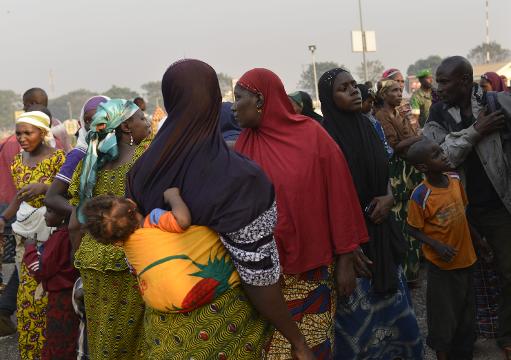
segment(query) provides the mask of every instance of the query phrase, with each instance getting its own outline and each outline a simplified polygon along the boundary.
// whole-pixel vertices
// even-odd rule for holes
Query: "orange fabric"
[[[143,228],[158,228],[164,231],[175,233],[182,233],[183,230],[178,223],[176,219],[171,211],[166,211],[161,215],[159,216],[157,225],[151,222],[150,215],[145,218],[144,224]]]
[[[129,262],[136,272],[142,297],[147,305],[154,309],[165,312],[188,312],[209,303],[229,289],[240,285],[240,278],[235,269],[229,254],[223,245],[217,233],[206,227],[200,226],[192,226],[183,233],[175,233],[164,231],[157,226],[138,228],[124,244],[124,251]]]
[[[468,222],[465,213],[467,198],[461,183],[457,175],[449,174],[449,184],[447,188],[434,187],[425,180],[415,189],[409,202],[408,218],[407,220],[409,225],[418,229],[431,238],[451,246],[457,250],[457,254],[450,263],[443,261],[440,257],[429,245],[423,244],[422,249],[427,260],[444,270],[449,270],[465,268],[474,264],[477,259],[472,242]]]

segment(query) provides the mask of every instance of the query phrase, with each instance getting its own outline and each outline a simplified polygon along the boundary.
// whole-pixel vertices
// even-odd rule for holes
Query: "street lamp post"
[[[368,74],[366,58],[367,45],[366,44],[366,36],[363,25],[362,10],[361,0],[358,1],[359,5],[360,26],[361,35],[362,33],[362,51],[363,57],[364,77],[364,81],[367,82],[368,80]]]
[[[489,25],[489,2],[490,1],[486,0],[486,42],[487,46],[486,57],[486,63],[489,63],[490,61],[490,46]]]
[[[309,45],[308,48],[311,53],[312,57],[313,76],[314,80],[314,87],[315,91],[316,105],[319,105],[319,97],[318,84],[316,67],[315,58],[316,45]]]

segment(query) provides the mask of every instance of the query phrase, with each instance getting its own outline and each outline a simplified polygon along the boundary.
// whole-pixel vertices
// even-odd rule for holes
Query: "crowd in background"
[[[477,83],[473,81],[472,67],[464,57],[447,57],[434,74],[427,68],[416,74],[422,87],[406,98],[404,77],[397,68],[387,69],[376,84],[358,84],[347,70],[338,67],[323,74],[318,83],[320,109],[315,109],[311,96],[302,91],[287,94],[278,74],[263,68],[250,69],[235,83],[233,103],[223,103],[215,70],[200,60],[181,60],[169,66],[162,79],[163,106],[148,117],[144,99],[112,99],[98,94],[84,103],[77,128],[58,125],[48,108],[46,91],[32,87],[23,94],[24,111],[16,119],[15,133],[0,142],[0,235],[4,243],[13,236],[15,243],[15,270],[11,277],[0,282],[0,337],[17,332],[21,359],[423,359],[426,345],[435,351],[438,359],[472,359],[476,336],[493,338],[508,357],[511,353],[511,98],[505,79],[494,73],[485,73]],[[419,269],[426,268],[427,337],[421,336],[409,290],[420,286]]]

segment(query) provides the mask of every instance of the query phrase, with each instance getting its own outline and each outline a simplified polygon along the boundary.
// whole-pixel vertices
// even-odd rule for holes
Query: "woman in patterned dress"
[[[229,149],[220,132],[219,117],[221,106],[221,94],[217,76],[213,68],[202,61],[187,59],[175,63],[168,68],[162,79],[162,92],[168,117],[147,151],[137,162],[129,174],[129,196],[136,202],[142,214],[146,215],[156,208],[168,209],[162,194],[168,188],[177,187],[192,216],[192,224],[207,226],[218,233],[223,244],[229,253],[242,282],[243,292],[236,295],[231,291],[224,294],[222,301],[211,308],[207,305],[187,314],[159,313],[148,307],[146,314],[146,328],[151,354],[155,352],[154,358],[165,358],[161,349],[168,349],[167,358],[180,349],[190,349],[186,353],[175,358],[217,359],[256,359],[261,357],[252,352],[260,345],[236,341],[228,342],[235,337],[224,333],[225,327],[235,332],[243,326],[250,332],[253,327],[249,318],[258,319],[257,312],[285,334],[292,344],[295,357],[299,359],[312,359],[313,355],[298,328],[292,320],[282,296],[279,283],[280,267],[273,231],[276,220],[276,214],[274,190],[268,179],[256,164]],[[223,321],[214,315],[219,308],[225,309],[226,315]],[[180,328],[187,329],[187,336],[180,335]],[[242,292],[239,286],[235,291]],[[246,304],[247,298],[252,304]]]
[[[384,79],[379,82],[378,97],[384,102],[375,115],[378,120],[381,124],[388,142],[394,151],[393,155],[389,162],[390,170],[391,183],[393,190],[395,202],[393,209],[394,214],[408,243],[408,249],[404,269],[408,284],[411,286],[417,286],[418,282],[420,262],[420,242],[408,234],[406,223],[408,205],[408,201],[412,192],[422,179],[422,174],[417,171],[412,165],[407,163],[405,159],[405,152],[408,146],[413,142],[417,140],[417,130],[400,110],[401,104],[403,100],[401,82],[391,79]]]
[[[16,196],[10,205],[0,217],[0,233],[5,225],[5,219],[10,219],[16,214],[17,221],[13,224],[13,231],[17,240],[16,255],[16,264],[19,270],[20,278],[17,299],[17,318],[19,337],[19,347],[20,357],[24,360],[37,360],[41,358],[41,352],[45,339],[47,297],[34,278],[30,276],[25,265],[21,263],[24,252],[24,240],[29,237],[40,243],[46,241],[51,231],[46,225],[44,219],[45,208],[43,202],[46,191],[61,167],[65,160],[65,153],[52,147],[52,139],[50,129],[50,117],[42,111],[30,111],[22,114],[16,121],[16,137],[23,151],[16,155],[11,166],[13,181],[18,191]]]
[[[75,256],[75,266],[80,272],[83,283],[87,325],[87,336],[90,358],[114,360],[144,359],[144,337],[143,324],[144,304],[139,292],[136,278],[130,273],[122,248],[111,245],[104,245],[96,241],[89,233],[84,233]],[[124,195],[126,174],[136,160],[141,156],[148,144],[147,138],[150,133],[150,125],[143,113],[133,102],[120,99],[112,99],[99,105],[93,118],[89,135],[87,153],[76,169],[69,187],[72,205],[80,205],[76,211],[78,220],[84,223],[80,208],[87,199],[102,194]]]

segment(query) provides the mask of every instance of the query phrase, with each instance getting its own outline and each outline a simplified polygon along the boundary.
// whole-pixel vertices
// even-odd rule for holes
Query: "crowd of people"
[[[446,58],[434,74],[427,68],[416,74],[422,86],[409,98],[404,96],[405,82],[402,73],[394,67],[385,71],[376,85],[358,83],[346,69],[334,68],[323,74],[317,83],[321,108],[319,115],[309,94],[302,91],[287,94],[278,74],[260,67],[248,71],[235,83],[233,103],[223,103],[216,71],[203,61],[185,59],[172,64],[163,75],[162,89],[165,111],[158,108],[150,119],[144,99],[112,99],[98,94],[85,102],[80,115],[80,126],[67,149],[54,131],[46,93],[40,88],[29,89],[23,96],[24,112],[16,118],[15,134],[0,143],[1,203],[0,236],[4,239],[11,230],[16,242],[15,269],[0,297],[0,337],[17,332],[20,359],[361,359],[406,360],[423,359],[428,345],[440,360],[472,360],[476,336],[494,338],[507,357],[511,357],[511,100],[506,83],[495,73],[486,73],[474,84],[471,64],[461,56]],[[427,267],[427,337],[423,341],[409,290],[420,286],[419,268]],[[15,313],[17,326],[10,320]]]

